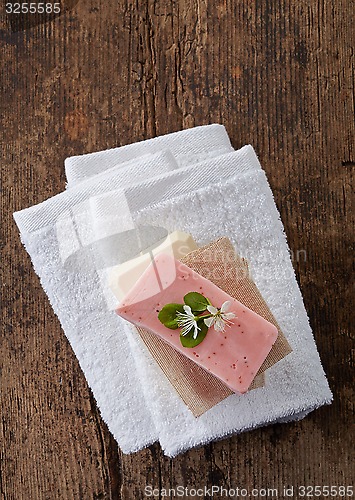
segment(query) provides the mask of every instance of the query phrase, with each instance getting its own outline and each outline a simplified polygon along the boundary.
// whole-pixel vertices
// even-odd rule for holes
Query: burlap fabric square
[[[227,237],[222,237],[192,252],[179,260],[235,298],[278,328],[278,337],[269,354],[262,365],[250,387],[250,390],[259,388],[264,385],[264,372],[292,351],[290,346],[271,312],[255,284],[251,279],[247,261],[236,254],[233,245]],[[153,333],[141,328],[137,328],[141,338],[160,367],[172,385],[193,414],[198,417],[218,403],[233,393],[222,381],[177,351],[159,337]]]

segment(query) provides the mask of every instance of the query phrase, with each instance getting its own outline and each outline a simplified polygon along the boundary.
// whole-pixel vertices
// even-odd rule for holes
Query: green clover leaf
[[[209,300],[201,294],[197,292],[190,292],[184,296],[184,301],[186,305],[190,306],[192,311],[195,312],[202,312],[206,310],[207,306],[211,304]]]
[[[184,313],[183,304],[171,303],[166,305],[161,309],[161,310],[158,315],[158,318],[163,325],[170,329],[177,329],[178,325],[176,319],[177,312],[182,312],[180,313]]]
[[[200,331],[199,331],[196,339],[193,338],[194,328],[193,328],[184,336],[183,337],[180,333],[180,341],[183,347],[191,348],[195,347],[201,343],[204,339],[205,338],[208,331],[208,327],[205,324],[203,319],[197,321],[197,324],[200,329]]]

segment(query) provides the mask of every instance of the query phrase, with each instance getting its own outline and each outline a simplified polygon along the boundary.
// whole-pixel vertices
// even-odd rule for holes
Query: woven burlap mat
[[[198,273],[215,284],[220,288],[277,327],[279,333],[276,341],[251,385],[250,390],[264,386],[264,372],[292,351],[292,350],[280,328],[255,284],[251,279],[247,262],[237,255],[232,244],[228,238],[224,237],[218,239],[211,243],[192,252],[179,260]],[[199,416],[233,393],[222,381],[208,372],[176,350],[156,335],[142,328],[137,329],[144,343],[168,379],[182,399],[194,415]]]

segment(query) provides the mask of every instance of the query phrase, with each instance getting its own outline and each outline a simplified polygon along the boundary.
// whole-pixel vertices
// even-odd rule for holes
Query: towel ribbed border
[[[212,124],[183,130],[127,145],[102,151],[72,157],[65,159],[65,168],[68,186],[74,185],[81,181],[118,164],[138,157],[148,153],[152,153],[167,149],[171,151],[175,158],[188,158],[192,156],[206,155],[210,150],[221,150],[221,152],[228,152],[233,150],[229,137],[224,126],[217,124]]]
[[[171,171],[162,175],[126,188],[120,188],[122,184],[122,179],[119,169],[108,176],[102,174],[100,182],[95,179],[89,179],[76,187],[61,193],[37,205],[14,213],[15,220],[22,233],[30,233],[42,229],[47,226],[54,225],[60,216],[77,204],[82,202],[93,196],[115,190],[130,199],[130,207],[132,214],[144,208],[188,192],[193,192],[204,186],[219,183],[225,179],[244,173],[263,170],[251,145],[247,145],[240,149],[201,163]],[[170,161],[167,151],[152,156],[144,166],[149,170],[150,165],[157,161]]]

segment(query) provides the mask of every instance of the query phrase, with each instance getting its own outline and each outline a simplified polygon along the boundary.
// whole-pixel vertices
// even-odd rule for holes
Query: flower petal
[[[225,323],[222,318],[216,316],[214,324],[214,329],[219,332],[223,332],[225,329]]]
[[[196,339],[198,335],[198,331],[201,329],[197,326],[197,324],[196,322],[193,336],[194,339]]]
[[[192,311],[190,306],[186,305],[184,305],[183,308],[186,314],[190,316],[193,316]]]
[[[211,305],[209,305],[208,304],[207,309],[211,314],[216,315],[218,313],[218,309]]]
[[[222,314],[223,313],[225,313],[230,310],[231,303],[230,301],[225,301],[222,305],[220,310]]]
[[[236,315],[234,313],[230,312],[228,313],[224,313],[222,314],[222,318],[226,320],[230,320],[236,317]]]
[[[215,318],[213,317],[209,317],[211,318],[206,318],[205,317],[204,322],[207,327],[209,327],[215,322]]]

